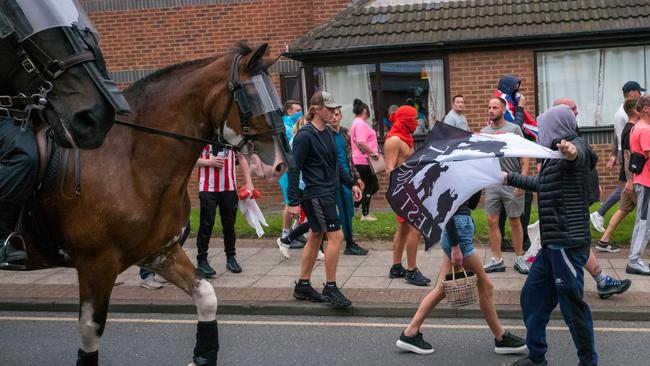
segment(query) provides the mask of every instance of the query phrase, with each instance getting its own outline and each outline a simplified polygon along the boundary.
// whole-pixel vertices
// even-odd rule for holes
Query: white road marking
[[[297,321],[259,321],[229,320],[219,320],[220,325],[268,326],[270,325],[285,326],[345,327],[354,328],[395,328],[400,329],[406,327],[407,323],[368,323],[346,322],[319,322]],[[155,324],[196,324],[197,320],[165,319],[125,318],[116,318],[106,320],[111,323],[132,323]],[[29,321],[52,322],[77,322],[78,318],[66,317],[31,317],[9,316],[0,316],[0,321]],[[421,328],[430,329],[467,330],[485,330],[489,329],[487,325],[449,324],[424,324]],[[650,328],[601,327],[595,327],[593,331],[604,332],[613,332],[624,333],[628,332],[639,333],[650,333]],[[557,331],[568,331],[568,327],[554,326],[549,326],[546,330]],[[506,328],[517,330],[525,330],[524,326],[514,326],[510,325]]]

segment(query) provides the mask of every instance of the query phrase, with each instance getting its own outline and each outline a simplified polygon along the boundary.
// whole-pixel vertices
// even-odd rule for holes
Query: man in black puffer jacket
[[[584,140],[577,135],[577,122],[569,106],[561,105],[550,109],[538,118],[539,130],[539,143],[546,147],[559,150],[566,159],[548,159],[544,161],[539,175],[533,177],[510,173],[504,176],[504,183],[517,187],[537,191],[539,208],[542,248],[529,273],[521,294],[521,305],[527,332],[528,357],[517,361],[513,365],[546,365],[545,354],[547,350],[546,327],[553,309],[559,304],[566,323],[570,330],[582,366],[597,365],[597,356],[594,343],[593,325],[590,310],[583,298],[584,281],[583,268],[589,256],[591,239],[590,233],[587,188],[587,178],[597,159]]]

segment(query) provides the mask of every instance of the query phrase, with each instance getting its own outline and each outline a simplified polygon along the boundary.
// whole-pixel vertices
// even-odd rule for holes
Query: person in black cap
[[[621,137],[623,130],[628,121],[628,117],[623,108],[625,101],[632,99],[637,99],[641,96],[641,92],[647,91],[637,81],[627,81],[622,88],[624,98],[623,102],[615,114],[613,123],[615,130],[615,134],[612,149],[609,160],[607,163],[607,169],[613,169],[617,161],[622,162]],[[601,207],[590,215],[590,220],[595,229],[602,233],[605,231],[604,222],[604,218],[608,210],[616,204],[620,199],[623,186],[619,185],[608,197],[603,203]],[[618,251],[615,247],[611,250],[600,250],[603,251]],[[624,176],[619,177],[624,180]]]
[[[331,122],[335,112],[341,106],[335,103],[329,92],[317,92],[311,97],[309,110],[305,118],[309,122],[294,135],[292,150],[296,165],[289,171],[288,197],[289,201],[289,213],[294,216],[299,216],[301,204],[308,219],[311,230],[302,254],[300,279],[296,282],[293,296],[297,299],[318,302],[326,301],[339,308],[351,306],[351,302],[339,290],[336,283],[336,270],[343,237],[336,204],[336,193],[341,183],[350,187],[354,201],[361,200],[361,190],[339,163],[333,130],[326,124]],[[325,251],[325,266],[326,282],[321,295],[310,284],[311,275],[321,242],[326,233],[328,241]],[[299,180],[301,172],[305,186],[301,197],[299,187]]]

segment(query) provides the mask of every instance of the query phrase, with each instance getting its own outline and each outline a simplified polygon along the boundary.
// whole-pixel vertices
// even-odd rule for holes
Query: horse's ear
[[[253,71],[260,66],[259,61],[263,58],[266,53],[268,49],[268,45],[267,42],[256,49],[252,55],[249,59],[246,66],[246,70],[250,72]]]
[[[275,57],[267,56],[269,57],[264,57],[262,60],[261,65],[264,70],[268,70],[270,66],[271,66],[279,60],[282,56],[281,54],[280,54]]]

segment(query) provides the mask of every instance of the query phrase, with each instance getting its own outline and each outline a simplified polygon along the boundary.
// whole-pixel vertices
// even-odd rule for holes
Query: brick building
[[[253,44],[270,43],[272,53],[289,51],[271,70],[282,98],[303,100],[315,90],[327,88],[343,106],[344,124],[351,122],[351,105],[353,97],[360,97],[371,106],[376,129],[383,135],[385,126],[382,122],[390,105],[411,101],[419,106],[425,126],[443,118],[454,94],[464,94],[466,102],[466,115],[472,129],[478,130],[486,120],[485,106],[501,74],[515,74],[522,79],[522,93],[527,99],[526,107],[532,114],[545,110],[556,97],[573,97],[579,102],[579,124],[584,135],[600,155],[599,171],[606,191],[614,187],[617,174],[604,168],[612,141],[612,117],[622,100],[621,85],[628,80],[636,80],[646,87],[650,81],[650,5],[645,0],[464,0],[325,0],[319,1],[257,0],[81,0],[102,36],[102,46],[114,80],[124,86],[166,65],[221,53],[241,39]],[[279,202],[277,186],[258,182],[269,202]],[[380,197],[387,186],[384,175],[381,181]],[[196,186],[190,186],[191,197],[196,197]]]

